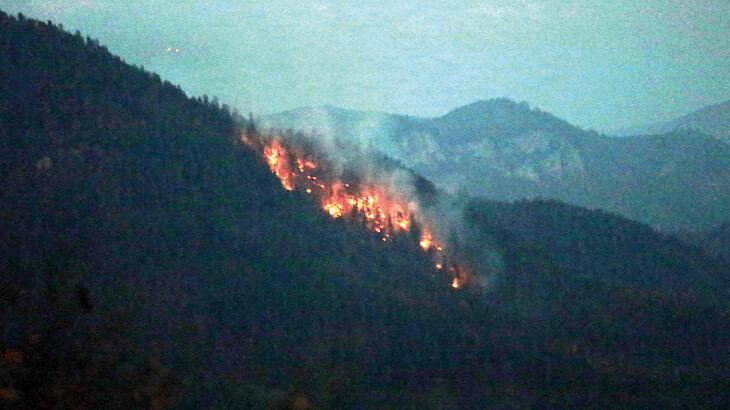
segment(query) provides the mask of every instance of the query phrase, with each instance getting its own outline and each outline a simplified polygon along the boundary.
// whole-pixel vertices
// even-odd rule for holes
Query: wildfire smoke
[[[242,135],[242,142],[260,152],[273,174],[277,176],[283,188],[289,191],[300,190],[318,200],[323,211],[333,218],[354,217],[362,218],[364,226],[379,235],[384,243],[390,240],[398,233],[411,232],[420,210],[416,201],[391,188],[388,184],[379,184],[356,175],[350,176],[346,179],[333,170],[338,168],[314,147],[285,141],[280,137],[263,138],[258,136]],[[447,272],[452,278],[451,287],[455,289],[461,288],[467,279],[464,268],[450,260],[443,243],[434,237],[432,228],[424,225],[424,218],[417,221],[420,232],[418,245],[432,256],[435,270]]]

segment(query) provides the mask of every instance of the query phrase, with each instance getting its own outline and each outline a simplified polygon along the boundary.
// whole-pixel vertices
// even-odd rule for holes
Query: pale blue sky
[[[367,109],[427,116],[437,115],[474,100],[503,96],[527,102],[584,127],[607,129],[668,119],[705,105],[730,99],[730,0],[624,0],[426,1],[298,1],[76,0],[58,1],[2,0],[0,6],[4,11],[62,23],[67,30],[78,30],[99,40],[130,63],[144,66],[192,93],[214,95],[245,112],[269,113],[305,105],[331,104],[357,109]],[[179,54],[166,52],[168,46],[182,49]]]

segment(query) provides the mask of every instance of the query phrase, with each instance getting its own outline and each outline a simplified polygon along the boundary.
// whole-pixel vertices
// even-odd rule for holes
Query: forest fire
[[[383,242],[390,241],[395,233],[412,231],[414,222],[414,214],[419,210],[416,203],[391,190],[361,181],[344,182],[337,177],[328,177],[328,172],[320,166],[321,161],[312,159],[310,153],[303,149],[285,146],[281,139],[275,138],[264,141],[255,141],[244,135],[242,141],[252,147],[260,149],[272,173],[276,174],[285,190],[292,191],[299,189],[319,199],[323,211],[333,218],[359,218],[365,227],[378,234]],[[425,252],[429,252],[435,261],[434,265],[437,270],[447,271],[452,278],[451,287],[458,290],[466,279],[458,265],[453,263],[446,264],[446,258],[443,245],[434,238],[432,230],[419,224],[421,232],[418,244]]]
[[[297,175],[289,169],[289,162],[285,150],[277,140],[274,140],[264,148],[264,155],[272,172],[276,174],[279,178],[284,188],[290,191],[294,189],[291,178]]]
[[[365,218],[366,224],[370,229],[382,235],[387,240],[392,232],[409,231],[411,227],[411,215],[416,206],[413,202],[403,206],[404,201],[397,200],[394,196],[376,188],[363,186],[358,191],[350,184],[345,184],[338,181],[328,187],[323,183],[327,192],[322,196],[323,207],[331,216],[336,218],[346,214],[356,213],[361,215]]]
[[[431,248],[433,244],[433,240],[432,236],[428,230],[424,229],[422,233],[421,238],[419,244],[423,250],[427,251]]]

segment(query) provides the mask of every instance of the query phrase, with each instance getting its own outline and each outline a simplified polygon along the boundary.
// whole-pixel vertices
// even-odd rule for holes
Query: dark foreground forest
[[[473,284],[454,291],[446,278],[432,274],[431,262],[407,233],[387,243],[346,219],[332,220],[304,195],[285,191],[257,154],[239,142],[240,132],[255,128],[212,98],[189,98],[177,87],[142,69],[127,65],[94,40],[65,32],[54,24],[0,14],[0,408],[328,408],[727,407],[730,403],[730,326],[727,301],[728,267],[720,259],[631,221],[605,213],[544,201],[509,203],[469,200],[462,217],[471,229],[459,238],[461,252],[477,266],[491,271],[488,285]]]

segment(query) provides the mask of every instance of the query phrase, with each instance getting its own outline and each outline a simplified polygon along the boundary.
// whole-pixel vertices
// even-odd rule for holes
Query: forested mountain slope
[[[99,406],[112,401],[137,406],[173,397],[181,404],[211,405],[233,400],[270,403],[302,390],[319,405],[346,405],[348,400],[381,400],[407,387],[383,382],[416,383],[414,372],[430,365],[415,358],[440,356],[419,353],[419,340],[427,336],[438,353],[462,351],[459,332],[432,333],[462,321],[454,312],[462,298],[427,273],[431,264],[408,236],[385,247],[379,238],[341,221],[332,221],[301,195],[285,192],[257,154],[238,143],[238,131],[229,113],[206,99],[189,99],[176,87],[143,70],[126,65],[94,41],[64,33],[46,23],[2,16],[0,35],[0,137],[1,189],[2,348],[22,352],[24,360],[17,370],[4,374],[25,406]],[[158,374],[146,368],[160,362],[170,379],[160,386],[145,385]],[[443,377],[463,364],[463,357],[435,370]]]
[[[65,33],[54,25],[0,14],[0,358],[0,406],[14,408],[268,408],[276,406],[332,408],[431,408],[706,406],[727,404],[730,333],[727,308],[706,285],[723,283],[723,265],[695,255],[695,249],[664,242],[653,230],[618,218],[548,203],[509,204],[473,203],[463,216],[467,231],[455,233],[455,245],[485,279],[454,291],[408,234],[386,243],[345,218],[333,220],[303,194],[285,191],[258,155],[239,142],[239,128],[227,109],[205,98],[187,98],[180,89],[111,55],[95,41]],[[623,259],[646,265],[639,269],[622,271]],[[589,242],[594,236],[624,239]],[[604,263],[590,264],[593,253]]]

